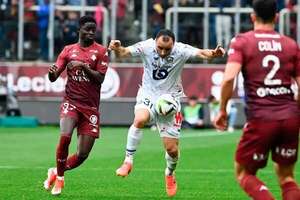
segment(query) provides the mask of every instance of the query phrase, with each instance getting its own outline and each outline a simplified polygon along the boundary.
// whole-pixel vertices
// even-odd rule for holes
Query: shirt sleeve
[[[109,62],[107,49],[106,48],[103,52],[103,54],[100,58],[97,65],[96,70],[102,74],[106,74],[106,73],[108,66],[108,62]]]
[[[179,46],[177,48],[181,49],[183,52],[186,59],[187,61],[189,58],[196,57],[199,50],[199,49],[187,44],[181,43],[180,42],[176,44]]]
[[[145,53],[145,48],[147,48],[149,40],[145,40],[147,41],[142,41],[134,44],[134,45],[128,47],[129,50],[132,56],[140,56]]]
[[[243,38],[240,36],[236,36],[231,40],[230,47],[228,51],[228,56],[227,63],[230,62],[236,62],[242,64],[243,62]]]
[[[65,47],[59,55],[56,61],[56,66],[57,66],[59,70],[64,70],[68,62],[67,57],[67,48]]]

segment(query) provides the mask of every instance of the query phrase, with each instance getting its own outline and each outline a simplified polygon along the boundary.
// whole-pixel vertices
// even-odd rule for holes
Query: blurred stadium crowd
[[[48,61],[48,33],[50,0],[24,0],[24,50],[24,60],[39,60]],[[19,0],[0,0],[0,60],[9,60],[13,61],[17,59],[18,15]],[[116,38],[121,40],[125,46],[141,40],[141,22],[142,0],[118,0],[117,9],[117,23]],[[54,33],[54,55],[57,55],[65,45],[77,42],[78,19],[80,16],[80,12],[74,11],[65,11],[55,10]],[[200,47],[203,43],[203,24],[202,20],[203,14],[198,13],[178,14],[178,41]],[[233,28],[233,15],[221,12],[216,14],[210,14],[209,21],[209,47],[214,47],[216,43],[220,43],[226,48],[230,39],[234,33]],[[147,37],[153,37],[161,28],[165,27],[165,18],[166,10],[173,6],[174,0],[148,0],[148,30]],[[95,6],[95,12],[87,12],[96,18],[98,24],[97,41],[101,43],[102,38],[103,6],[110,11],[112,0],[85,0],[86,6]],[[209,6],[222,8],[235,6],[236,0],[209,0]],[[204,0],[178,0],[178,7],[204,7]],[[251,27],[249,15],[241,15],[241,32],[248,31]],[[81,0],[53,0],[56,5],[81,6]],[[297,0],[278,0],[279,5],[279,9],[287,8],[292,9]],[[225,33],[218,31],[218,23],[226,24],[227,29]],[[240,0],[241,7],[247,7],[251,5],[251,0]],[[291,23],[291,36],[295,35],[293,30],[297,27]],[[34,6],[39,6],[37,10],[32,9]],[[224,41],[220,38],[225,36]]]

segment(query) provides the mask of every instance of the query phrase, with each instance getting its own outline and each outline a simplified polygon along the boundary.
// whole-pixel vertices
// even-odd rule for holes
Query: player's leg
[[[282,191],[282,200],[300,200],[300,190],[294,178],[294,169],[297,159],[299,140],[299,118],[293,118],[287,120],[281,121],[282,131],[278,136],[277,142],[272,150],[272,158],[274,162],[274,166],[278,179],[278,181]]]
[[[253,198],[253,200],[274,200],[274,198],[266,186],[256,175],[257,169],[253,168],[250,168],[237,162],[235,162],[235,170],[236,178],[238,182],[241,187],[249,196]]]
[[[297,184],[295,179],[294,178],[294,164],[288,165],[279,165],[278,163],[274,163],[274,167],[278,178],[279,184],[282,190],[282,199],[285,200],[300,200],[300,190],[298,185]]]
[[[66,165],[66,171],[69,170],[73,169],[77,167],[83,163],[87,158],[93,146],[95,141],[95,137],[91,136],[87,134],[80,134],[78,137],[78,139],[77,152],[69,157],[67,160]]]
[[[179,156],[178,143],[178,139],[174,138],[163,137],[162,139],[163,141],[164,146],[166,153],[165,151],[166,166],[165,173],[166,191],[168,195],[168,196],[172,196],[176,195],[177,189],[177,185],[174,172],[176,168]]]
[[[165,181],[166,191],[168,196],[173,196],[176,194],[177,190],[177,185],[174,172],[176,168],[178,160],[179,160],[179,148],[178,143],[179,145],[180,130],[182,122],[182,116],[180,112],[177,112],[176,114],[169,116],[158,116],[157,119],[157,126],[164,145],[165,151],[166,166],[165,173]]]
[[[243,134],[241,138],[236,151],[235,161],[235,170],[236,178],[241,187],[252,199],[257,200],[273,200],[274,198],[266,186],[256,175],[257,170],[266,166],[268,158],[268,155],[274,140],[274,135],[276,135],[279,129],[278,124],[272,122],[256,121],[252,121],[246,123],[243,130]]]
[[[61,193],[62,189],[64,186],[64,175],[65,167],[68,155],[69,145],[71,141],[71,139],[72,133],[76,125],[77,121],[76,119],[69,117],[62,117],[60,121],[60,125],[61,133],[59,143],[57,146],[56,154],[56,158],[57,174],[54,186],[50,192],[54,195],[58,195]]]
[[[148,123],[150,119],[150,114],[148,110],[144,108],[139,108],[135,110],[135,115],[133,124],[131,126],[128,131],[127,140],[126,146],[125,159],[121,167],[116,170],[116,174],[123,177],[127,176],[130,172],[132,168],[134,155],[141,140],[143,134],[142,129],[146,123]]]

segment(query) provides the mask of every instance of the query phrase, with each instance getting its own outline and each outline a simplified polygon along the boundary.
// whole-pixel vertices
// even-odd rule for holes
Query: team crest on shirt
[[[172,56],[168,56],[166,59],[166,60],[168,63],[172,63],[174,61],[174,57]]]
[[[93,54],[91,57],[92,60],[95,61],[97,57]]]
[[[97,116],[95,115],[91,115],[89,121],[90,119],[91,124],[96,125],[98,120]]]

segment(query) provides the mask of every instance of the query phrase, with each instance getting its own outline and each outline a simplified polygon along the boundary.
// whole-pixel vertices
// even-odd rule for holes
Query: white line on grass
[[[181,138],[186,138],[197,137],[201,137],[216,136],[224,136],[236,134],[238,133],[222,132],[216,132],[218,131],[212,132],[202,132],[200,131],[196,133],[183,132],[181,135]]]
[[[234,170],[232,169],[180,169],[180,168],[176,171],[180,173],[182,172],[185,173],[227,173],[234,173]],[[22,169],[26,170],[31,169],[35,170],[36,169],[47,169],[47,167],[37,166],[32,167],[28,166],[1,166],[0,164],[0,169],[7,169],[11,170],[18,169]],[[146,168],[136,168],[133,170],[137,171],[146,172],[163,172],[164,170],[165,169]],[[96,171],[102,171],[100,170],[109,171],[115,171],[115,169],[109,168],[88,168],[84,167],[86,168],[80,168],[80,170],[87,171],[91,171],[89,170]],[[269,170],[264,170],[261,172],[269,174],[270,173],[274,173],[273,171]]]

